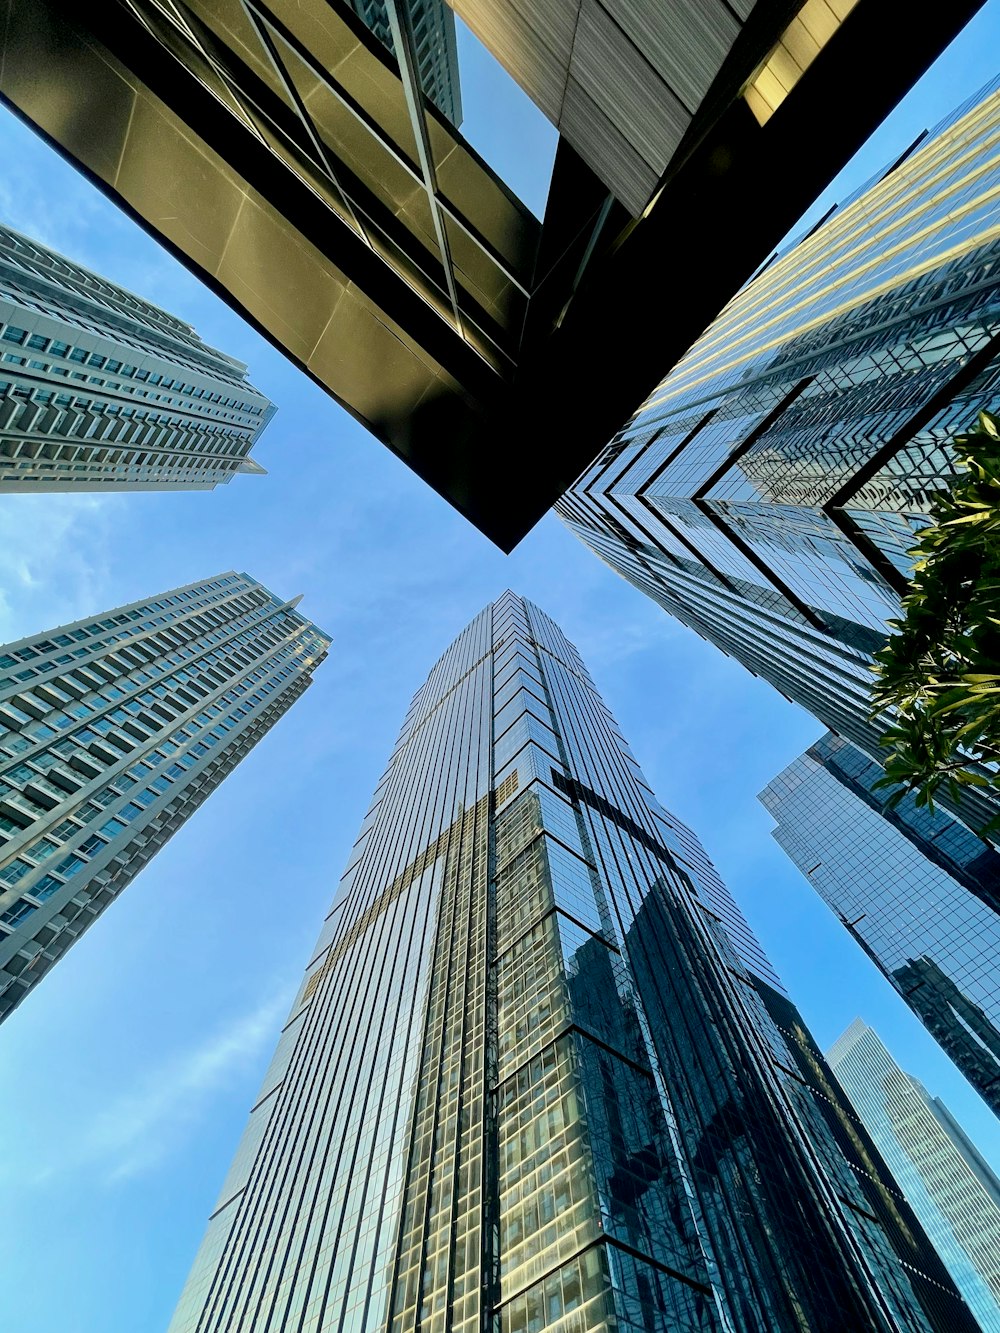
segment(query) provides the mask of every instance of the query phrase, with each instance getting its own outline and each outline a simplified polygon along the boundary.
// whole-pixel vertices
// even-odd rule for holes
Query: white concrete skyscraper
[[[297,600],[284,602],[247,575],[230,572],[0,647],[0,1020],[8,1014],[305,690],[329,646],[329,638],[296,610]]]
[[[247,366],[204,343],[189,325],[128,291],[6,227],[0,226],[0,492],[209,489],[239,473],[263,472],[248,454],[274,412],[274,406],[246,380]]]

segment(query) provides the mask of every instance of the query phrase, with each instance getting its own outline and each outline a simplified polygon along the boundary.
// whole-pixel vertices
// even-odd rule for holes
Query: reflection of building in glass
[[[595,0],[345,0],[113,0],[95,6],[38,0],[9,5],[0,34],[0,97],[51,140],[429,483],[506,550],[539,520],[896,102],[982,4],[981,0],[927,6],[919,24],[904,24],[887,0],[679,0],[665,4]],[[483,43],[559,134],[542,222],[497,176],[457,129],[451,9]],[[483,109],[489,141],[512,161],[519,153],[503,93]],[[670,309],[669,326],[656,341],[647,336],[649,309]]]
[[[774,1333],[781,1330],[970,1330],[968,1313],[914,1221],[905,1250],[852,1172],[868,1170],[856,1146],[844,1153],[796,1053],[771,1016],[795,1012],[696,838],[659,808],[576,651],[543,613],[508,592],[463,630],[416,694],[357,841],[171,1327],[174,1333],[350,1328],[375,1333],[637,1329],[654,1333]],[[899,1227],[910,1216],[887,1182],[884,1195]]]
[[[973,422],[978,409],[1000,407],[1000,241],[994,202],[1000,178],[1000,82],[947,118],[900,163],[835,210],[824,223],[774,260],[733,300],[558,506],[564,519],[598,554],[675,616],[875,757],[878,739],[866,718],[871,654],[884,642],[887,619],[897,614],[909,567],[906,551],[934,493],[954,471],[947,439]]]
[[[0,491],[209,489],[239,473],[263,472],[248,455],[274,411],[273,405],[247,382],[245,365],[206,345],[188,325],[138,297],[4,226],[0,226]]]
[[[760,798],[777,822],[774,837],[989,1104],[1000,1114],[1000,996],[996,982],[996,961],[1000,954],[1000,914],[997,910],[1000,856],[947,814],[918,809],[910,796],[888,813],[873,785],[882,774],[878,766],[850,744],[828,733],[767,786]]]
[[[380,40],[393,52],[392,19],[398,14],[401,21],[409,20],[422,90],[457,128],[462,123],[462,109],[454,12],[443,0],[406,0],[401,4],[396,0],[349,0],[353,8]]]
[[[330,643],[327,637],[295,609],[298,600],[284,603],[248,575],[228,573],[0,647],[0,1019],[14,1008],[307,688]]]
[[[897,1065],[875,1032],[859,1019],[846,1030],[829,1051],[829,1062],[867,1126],[985,1333],[1000,1333],[1000,1182],[940,1099],[932,1098],[924,1087]]]

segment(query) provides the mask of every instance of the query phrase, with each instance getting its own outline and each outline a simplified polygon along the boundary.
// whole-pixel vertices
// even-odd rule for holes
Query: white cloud
[[[39,1161],[34,1152],[21,1159],[26,1176],[18,1184],[34,1186],[64,1181],[68,1174],[89,1176],[108,1186],[149,1172],[165,1161],[210,1109],[213,1099],[256,1064],[263,1053],[274,1040],[291,998],[287,990],[271,993],[250,1011],[231,1019],[188,1050],[174,1054],[156,1067],[147,1070],[127,1089],[90,1115],[82,1111],[65,1157]],[[11,1175],[19,1174],[17,1165],[10,1163]],[[16,1182],[7,1177],[8,1187]]]
[[[52,494],[39,495],[9,494],[0,497],[0,642],[39,632],[104,609],[110,581],[109,537],[120,500],[119,496]]]

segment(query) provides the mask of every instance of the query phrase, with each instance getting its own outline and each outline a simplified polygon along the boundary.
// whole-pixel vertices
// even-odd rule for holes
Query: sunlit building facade
[[[763,269],[727,307],[557,507],[567,524],[611,566],[684,623],[876,758],[878,737],[867,717],[871,656],[885,641],[887,620],[897,615],[911,564],[907,554],[933,495],[955,472],[947,440],[973,423],[979,410],[1000,408],[1000,230],[995,199],[1000,186],[1000,83],[994,82],[915,145],[902,161],[862,189]],[[970,796],[971,815],[988,813]]]
[[[900,1068],[875,1032],[859,1019],[846,1030],[827,1054],[830,1063],[881,1150],[985,1333],[1000,1333],[1000,1181],[940,1099],[932,1097],[921,1083]]]
[[[1000,948],[1000,855],[940,809],[930,813],[907,796],[894,810],[885,810],[885,795],[874,788],[882,769],[854,746],[829,733],[786,768],[762,791],[760,799],[776,821],[775,839],[991,1107],[1000,1115],[1000,992],[995,975]]]
[[[188,324],[36,242],[0,224],[0,492],[210,489],[238,474],[264,472],[248,455],[276,409],[246,380],[247,366],[204,343]]]
[[[801,1021],[695,836],[660,808],[574,647],[539,609],[508,592],[468,624],[417,691],[363,824],[171,1325],[171,1333],[459,1332],[609,1329],[712,1333],[975,1328],[965,1307],[910,1216],[906,1260],[863,1188],[860,1140],[843,1152],[804,1063],[823,1058],[786,1026]],[[868,1176],[892,1212],[895,1187]]]
[[[330,641],[296,609],[297,600],[284,602],[246,574],[228,573],[0,646],[0,1020],[9,1014],[306,689]]]

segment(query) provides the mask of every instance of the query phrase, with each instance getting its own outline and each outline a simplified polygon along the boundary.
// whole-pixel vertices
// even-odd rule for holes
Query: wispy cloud
[[[63,1180],[70,1174],[89,1176],[95,1184],[112,1185],[148,1173],[163,1163],[210,1110],[214,1098],[255,1065],[274,1038],[291,998],[286,989],[271,993],[251,1010],[232,1018],[189,1049],[177,1053],[142,1074],[130,1088],[89,1117],[83,1112],[66,1155],[41,1161],[31,1154],[30,1180],[21,1179],[20,1184],[38,1186]]]
[[[180,1131],[198,1121],[213,1096],[256,1060],[268,1043],[274,1040],[276,1028],[288,1006],[289,998],[285,993],[273,995],[252,1010],[211,1034],[203,1043],[165,1063],[95,1118],[83,1140],[92,1161],[104,1164],[108,1183],[138,1175],[158,1164],[176,1142]]]
[[[121,496],[52,494],[40,495],[9,494],[0,497],[0,642],[44,630],[104,608],[103,598],[110,581],[109,541]]]

